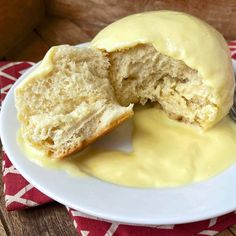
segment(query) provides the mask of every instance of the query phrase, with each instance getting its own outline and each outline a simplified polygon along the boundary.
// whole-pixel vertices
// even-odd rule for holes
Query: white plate
[[[158,224],[171,224],[192,222],[210,218],[227,213],[236,209],[236,164],[217,176],[206,181],[193,184],[181,187],[156,189],[144,189],[123,187],[101,181],[92,177],[81,178],[77,177],[72,177],[62,171],[46,169],[36,165],[27,159],[20,149],[16,141],[16,133],[19,128],[19,124],[16,117],[16,110],[14,104],[14,98],[13,91],[15,86],[22,81],[35,66],[23,75],[10,90],[3,103],[0,119],[0,130],[2,142],[6,152],[13,164],[28,181],[41,191],[50,197],[63,204],[82,212],[109,220],[117,221],[126,223],[155,225]]]

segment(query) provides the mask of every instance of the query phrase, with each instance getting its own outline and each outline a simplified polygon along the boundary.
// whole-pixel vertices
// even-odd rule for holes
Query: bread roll
[[[67,45],[55,47],[49,50],[42,62],[15,90],[15,101],[21,126],[23,138],[37,148],[45,151],[46,155],[52,158],[63,158],[74,152],[79,151],[126,119],[133,115],[133,104],[139,103],[143,105],[149,101],[154,103],[172,118],[206,129],[211,127],[219,121],[228,113],[233,101],[234,79],[232,65],[227,45],[221,34],[204,22],[194,17],[184,13],[168,11],[160,11],[132,15],[122,19],[110,25],[103,30],[93,39],[90,48],[81,49]]]
[[[62,158],[82,149],[102,135],[103,135],[133,114],[132,105],[126,107],[120,106],[114,95],[114,91],[108,80],[108,72],[109,62],[107,58],[101,51],[87,48],[82,49],[65,45],[51,48],[41,63],[15,90],[15,102],[18,112],[18,118],[21,123],[21,132],[24,140],[28,142],[36,148],[44,151],[47,156],[51,158]]]
[[[107,52],[111,66],[109,77],[115,90],[116,97],[122,105],[127,105],[131,103],[139,103],[144,104],[148,101],[155,102],[171,117],[206,129],[212,126],[222,119],[229,111],[233,103],[234,80],[232,65],[228,48],[223,36],[208,24],[194,17],[184,13],[171,11],[155,11],[153,12],[142,13],[129,16],[115,22],[104,29],[92,40],[91,47]]]

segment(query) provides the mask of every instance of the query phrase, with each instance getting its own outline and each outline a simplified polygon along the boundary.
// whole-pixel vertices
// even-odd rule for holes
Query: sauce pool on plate
[[[95,144],[80,153],[63,160],[51,160],[45,157],[41,152],[36,150],[28,144],[23,141],[19,133],[18,138],[18,142],[29,159],[44,167],[60,169],[64,170],[75,177],[77,175],[87,177],[84,173],[112,183],[128,186],[137,187],[166,187],[177,186],[203,180],[216,175],[232,165],[236,162],[236,125],[228,116],[212,128],[206,131],[203,131],[198,129],[168,118],[164,112],[153,107],[136,108],[133,120],[132,149],[130,152],[122,151],[115,148],[102,148]]]

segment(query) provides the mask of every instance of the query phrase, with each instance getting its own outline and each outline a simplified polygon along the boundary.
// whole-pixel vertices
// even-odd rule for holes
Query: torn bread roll
[[[112,129],[125,120],[133,115],[132,105],[125,107],[120,105],[115,98],[113,89],[108,79],[108,69],[109,65],[108,58],[99,50],[83,48],[83,49],[65,45],[51,48],[41,63],[15,90],[15,102],[18,112],[18,118],[21,123],[21,132],[23,139],[34,147],[43,151],[49,158],[62,158],[82,149],[92,142]]]
[[[132,15],[122,19],[110,25],[100,32],[93,40],[90,47],[81,49],[70,46],[60,46],[51,48],[41,63],[15,90],[15,100],[23,138],[37,148],[44,151],[50,158],[62,158],[82,149],[129,117],[133,116],[132,105],[138,103],[143,105],[149,101],[155,103],[172,118],[206,129],[211,127],[223,118],[229,111],[233,101],[234,79],[231,59],[227,45],[221,34],[204,22],[194,17],[184,13],[169,11],[159,11]]]
[[[92,41],[91,47],[105,51],[109,57],[110,65],[109,77],[114,88],[118,101],[123,105],[127,105],[131,103],[139,103],[144,104],[148,101],[155,102],[172,118],[201,127],[205,129],[209,128],[222,119],[229,111],[232,105],[234,88],[234,80],[232,64],[229,51],[223,36],[212,27],[199,19],[190,15],[184,13],[171,11],[155,11],[132,15],[117,21],[103,29]]]

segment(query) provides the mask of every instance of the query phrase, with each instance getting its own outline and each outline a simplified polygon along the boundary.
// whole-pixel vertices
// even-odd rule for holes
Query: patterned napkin
[[[116,222],[110,222],[91,216],[85,214],[67,207],[66,208],[73,221],[75,227],[79,235],[84,236],[162,236],[167,236],[171,235],[175,236],[206,235],[215,235],[219,232],[232,225],[232,224],[236,224],[236,211],[223,216],[218,217],[198,222],[185,224],[173,225],[158,225],[150,227],[146,226],[139,226],[127,225]],[[5,153],[3,151],[2,160],[2,166],[5,198],[7,210],[11,211],[14,210],[18,210],[43,204],[53,201],[52,199],[42,193],[25,180],[12,164]],[[11,86],[21,75],[25,70],[31,67],[34,64],[30,62],[0,62],[0,77],[1,99],[2,102]],[[229,43],[232,58],[236,60],[236,40]]]

